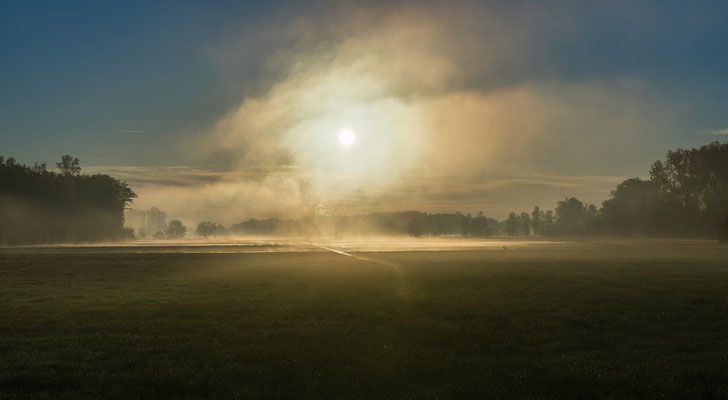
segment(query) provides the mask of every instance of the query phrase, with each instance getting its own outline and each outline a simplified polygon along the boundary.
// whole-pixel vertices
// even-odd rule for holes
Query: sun
[[[355,135],[353,131],[346,129],[341,131],[340,131],[338,135],[338,139],[339,143],[343,146],[349,146],[353,144],[355,140]]]

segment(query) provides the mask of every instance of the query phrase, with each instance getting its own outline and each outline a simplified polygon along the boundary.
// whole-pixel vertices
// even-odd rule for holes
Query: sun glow
[[[344,146],[349,146],[353,144],[355,140],[355,135],[353,131],[347,129],[339,132],[338,136],[338,140],[341,145]]]

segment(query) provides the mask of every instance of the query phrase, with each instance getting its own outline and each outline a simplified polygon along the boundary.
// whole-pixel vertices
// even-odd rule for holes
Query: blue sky
[[[0,152],[25,162],[54,161],[63,153],[78,155],[84,166],[116,171],[133,183],[139,167],[165,173],[153,182],[158,185],[181,186],[178,176],[204,170],[212,183],[262,169],[295,168],[308,179],[341,171],[342,153],[323,163],[310,161],[321,157],[322,147],[304,147],[295,139],[331,123],[331,108],[314,107],[300,90],[318,90],[344,75],[356,83],[352,65],[370,65],[360,79],[382,82],[382,97],[369,104],[372,93],[336,90],[323,99],[334,98],[338,115],[375,115],[387,103],[387,113],[450,109],[450,114],[472,106],[472,111],[453,120],[484,127],[461,136],[445,114],[422,129],[438,129],[443,138],[410,131],[401,140],[409,148],[433,141],[449,147],[448,140],[485,144],[478,136],[491,125],[496,138],[509,135],[508,127],[525,132],[522,138],[499,146],[498,165],[480,164],[475,154],[467,167],[416,172],[425,153],[412,154],[412,164],[397,164],[394,174],[363,168],[348,170],[348,180],[374,175],[389,182],[398,177],[421,174],[448,177],[455,175],[467,185],[545,175],[567,180],[574,176],[626,177],[646,174],[650,163],[673,147],[699,145],[726,138],[728,99],[728,3],[660,1],[586,2],[301,2],[248,1],[229,2],[6,2],[0,6]],[[314,183],[321,191],[306,195],[306,201],[336,203],[357,193],[384,190],[359,183],[347,191],[328,191],[332,185]],[[462,198],[439,204],[418,190],[394,207],[453,208]],[[386,69],[398,54],[408,54],[443,68]],[[556,187],[597,201],[599,190],[587,184]],[[267,113],[287,122],[258,130],[247,127],[263,123],[251,120]],[[387,47],[390,36],[409,35],[424,42],[403,42],[400,50]],[[299,105],[280,116],[272,111],[282,98]],[[477,201],[505,211],[510,197],[490,201],[474,195]],[[410,130],[414,123],[387,116],[384,120]],[[613,139],[605,138],[612,120],[621,133]],[[403,71],[404,80],[416,77],[400,85],[389,77]],[[507,153],[529,140],[533,146],[521,145],[527,155]],[[535,126],[521,127],[518,120],[533,116]],[[376,152],[378,158],[403,151],[392,143],[391,152]],[[494,109],[501,110],[487,121],[477,117]],[[375,157],[370,147],[357,162]],[[191,190],[199,190],[198,179],[190,179]],[[138,181],[141,189],[152,190],[149,182]],[[539,196],[536,200],[551,201],[555,194]],[[309,113],[285,120],[303,108]],[[342,123],[367,125],[354,119]],[[440,187],[440,181],[420,184]],[[506,114],[512,119],[492,122]],[[574,122],[567,114],[574,107]]]
[[[224,110],[231,97],[225,82],[217,76],[203,57],[203,49],[220,37],[227,21],[228,8],[221,3],[213,7],[202,3],[164,2],[107,2],[20,2],[13,4],[4,2],[1,22],[3,55],[0,70],[3,76],[0,118],[3,148],[16,151],[19,158],[36,159],[35,155],[25,156],[25,152],[56,153],[60,151],[89,156],[88,164],[99,158],[115,164],[175,163],[174,156],[166,153],[164,147],[174,135],[189,126],[214,119]],[[252,23],[272,11],[266,2],[251,2],[235,6],[233,11],[241,23]],[[144,135],[124,135],[114,131],[143,131]],[[254,80],[257,66],[251,62],[249,74]]]

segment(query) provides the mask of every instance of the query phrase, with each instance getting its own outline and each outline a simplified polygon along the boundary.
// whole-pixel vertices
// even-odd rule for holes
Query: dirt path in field
[[[409,286],[405,275],[400,265],[388,261],[384,261],[366,257],[362,257],[357,255],[348,253],[343,251],[327,247],[312,243],[311,245],[317,248],[338,254],[343,256],[350,257],[365,262],[374,263],[384,265],[392,268],[399,281],[398,293],[402,298],[406,297],[409,292]]]
[[[348,253],[341,250],[334,249],[329,247],[327,247],[312,243],[312,246],[338,254],[349,257],[355,258],[355,259],[367,262],[371,262],[385,265],[396,268],[400,268],[398,265],[387,261],[383,261],[370,258],[366,257],[362,257],[357,255]]]

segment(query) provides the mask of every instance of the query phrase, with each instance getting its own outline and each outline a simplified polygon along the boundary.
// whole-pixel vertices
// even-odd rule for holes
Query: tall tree
[[[64,155],[61,157],[61,161],[56,164],[62,175],[67,176],[76,176],[80,175],[81,171],[80,162],[78,158],[75,158],[69,155]]]
[[[507,220],[505,221],[507,234],[510,236],[517,236],[518,234],[519,223],[517,215],[513,212],[512,211],[509,215]]]
[[[526,238],[530,235],[532,222],[530,217],[528,213],[524,212],[522,212],[519,219],[520,230]]]
[[[556,226],[558,234],[567,235],[580,235],[588,233],[594,233],[597,226],[599,214],[598,209],[593,204],[587,205],[573,197],[557,202],[556,213]]]
[[[678,149],[667,153],[665,160],[657,160],[650,169],[650,180],[657,186],[658,206],[664,217],[663,221],[670,221],[672,224],[665,224],[664,230],[674,234],[716,234],[716,223],[728,208],[728,145],[715,142],[697,149]]]
[[[555,230],[554,226],[555,222],[553,210],[547,210],[543,215],[543,220],[541,223],[541,230],[542,234],[547,235],[553,235]]]
[[[542,214],[543,214],[538,206],[535,206],[532,212],[531,217],[531,221],[533,229],[535,235],[539,235],[542,234],[541,228],[542,226],[542,221],[543,217]]]

